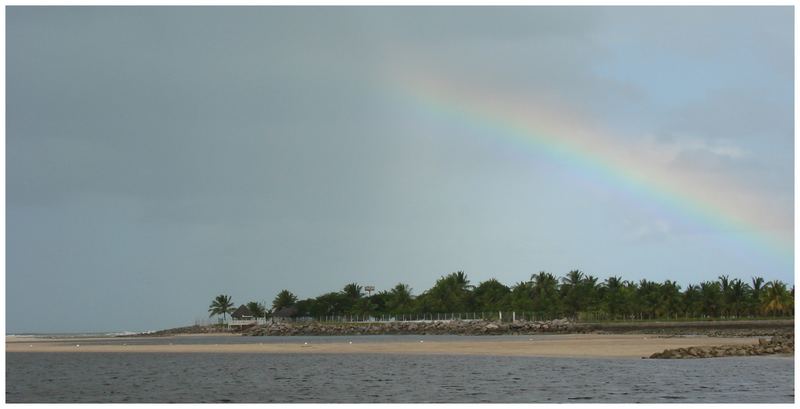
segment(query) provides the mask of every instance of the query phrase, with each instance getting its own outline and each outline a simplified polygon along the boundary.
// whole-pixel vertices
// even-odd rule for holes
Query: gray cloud
[[[421,292],[450,270],[466,269],[475,282],[493,277],[510,284],[544,268],[558,274],[577,267],[637,279],[637,274],[693,280],[704,273],[754,266],[785,280],[792,278],[784,263],[757,255],[735,254],[714,259],[695,249],[717,244],[713,235],[676,240],[670,238],[689,230],[678,221],[657,216],[660,208],[615,190],[534,150],[524,151],[477,130],[431,116],[393,98],[385,85],[410,70],[503,95],[532,99],[624,142],[655,135],[655,149],[694,140],[673,164],[697,172],[721,172],[779,198],[781,215],[792,198],[792,28],[791,9],[684,8],[358,8],[12,7],[7,10],[7,321],[8,331],[137,330],[183,324],[204,315],[207,302],[221,291],[233,294],[235,302],[270,300],[282,287],[308,298],[355,281],[386,288],[402,280]],[[725,147],[741,149],[742,157],[719,155]],[[697,72],[682,85],[680,73]],[[103,321],[112,315],[122,328]]]

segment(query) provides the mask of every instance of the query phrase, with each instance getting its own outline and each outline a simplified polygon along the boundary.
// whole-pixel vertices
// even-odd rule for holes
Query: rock
[[[504,323],[487,320],[466,320],[416,322],[404,321],[390,322],[346,323],[306,321],[302,322],[276,322],[244,330],[241,334],[266,336],[287,335],[352,335],[361,334],[453,334],[474,335],[507,334],[564,333],[612,333],[639,332],[635,329],[618,329],[606,331],[591,325],[574,323],[567,319],[556,319],[551,321],[516,321],[512,323]],[[693,329],[672,329],[647,330],[643,332],[653,332],[667,336],[675,336],[681,334],[713,333],[719,336],[763,336],[753,345],[748,346],[690,347],[678,352],[688,358],[705,358],[718,356],[735,355],[740,348],[746,355],[757,355],[766,352],[767,347],[773,348],[773,353],[794,353],[794,335],[790,329],[715,329],[710,332],[709,328]],[[203,330],[198,328],[191,328],[184,331],[198,333]]]

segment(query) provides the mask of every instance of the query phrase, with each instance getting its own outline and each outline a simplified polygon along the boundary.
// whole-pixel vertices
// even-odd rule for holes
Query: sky
[[[575,268],[600,278],[674,280],[684,287],[724,275],[749,281],[754,275],[794,284],[793,8],[789,7],[402,7],[8,7],[6,16],[6,333],[158,330],[207,319],[209,302],[218,294],[230,294],[237,305],[251,301],[270,303],[282,288],[308,299],[355,282],[385,290],[402,281],[418,295],[443,275],[462,269],[474,285],[493,277],[510,286],[544,270],[560,276]]]

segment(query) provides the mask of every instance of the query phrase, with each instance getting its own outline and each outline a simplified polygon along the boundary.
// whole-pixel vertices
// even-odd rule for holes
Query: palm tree
[[[364,312],[368,309],[364,303],[365,299],[362,298],[363,295],[362,290],[364,288],[356,283],[349,283],[342,289],[343,299],[343,308],[345,313],[350,314],[360,314]]]
[[[223,321],[226,321],[226,315],[234,311],[233,304],[230,296],[226,295],[218,295],[212,302],[208,310],[210,314],[209,317],[216,315],[223,315]]]
[[[412,312],[413,308],[413,299],[411,294],[412,290],[408,284],[398,283],[388,294],[388,298],[386,302],[386,306],[387,312],[395,314],[403,314]]]
[[[356,283],[351,283],[346,285],[343,289],[343,293],[353,300],[357,300],[363,296],[362,287]]]
[[[661,286],[661,290],[660,311],[670,317],[675,318],[682,308],[680,286],[674,281],[666,280]]]
[[[476,303],[476,307],[479,311],[504,310],[508,307],[511,290],[496,279],[492,278],[479,284],[475,289],[474,294]]]
[[[566,276],[562,278],[562,284],[560,288],[562,294],[562,298],[566,312],[569,316],[575,318],[581,309],[584,300],[582,300],[580,287],[584,278],[583,273],[579,270],[571,270]]]
[[[761,301],[763,290],[764,278],[756,276],[751,278],[752,284],[752,290],[750,293],[750,297],[749,304],[751,313],[755,315],[760,315],[762,311],[761,308]]]
[[[598,278],[591,275],[586,275],[586,276],[580,285],[580,290],[579,294],[583,301],[581,303],[585,311],[596,311],[599,305],[598,292],[598,283],[597,285]]]
[[[553,287],[557,287],[558,281],[556,277],[552,274],[544,271],[540,271],[539,273],[531,276],[530,281],[534,282],[534,287],[542,289]]]
[[[739,318],[746,308],[746,303],[750,289],[748,284],[739,279],[734,279],[730,284],[730,288],[728,300],[728,304],[733,314],[737,318]]]
[[[472,290],[474,287],[470,285],[466,275],[463,271],[458,271],[444,276],[437,280],[433,287],[424,293],[424,297],[427,308],[431,308],[430,312],[469,312],[473,303],[473,297]]]
[[[580,270],[571,270],[566,276],[562,278],[562,283],[569,286],[576,287],[583,281],[584,275]]]
[[[533,312],[540,317],[581,317],[587,313],[600,312],[607,313],[609,318],[644,316],[652,318],[673,317],[677,315],[715,317],[722,315],[740,317],[747,314],[760,315],[785,315],[793,313],[793,288],[780,281],[766,283],[762,277],[752,277],[752,286],[739,279],[731,279],[726,275],[720,275],[717,280],[688,285],[684,292],[675,281],[667,280],[662,283],[646,280],[637,282],[623,281],[621,277],[610,277],[598,286],[596,277],[574,269],[561,278],[543,271],[509,288],[495,279],[488,279],[475,288],[462,270],[439,277],[432,288],[413,298],[408,285],[400,283],[390,290],[366,298],[357,282],[348,284],[342,290],[325,294],[313,299],[298,301],[296,296],[287,290],[282,290],[271,304],[276,309],[292,306],[301,314],[316,316],[344,314],[385,314],[481,312],[506,311]],[[214,300],[208,312],[222,316],[224,321],[233,309],[230,297],[223,295]],[[263,305],[252,302],[246,306],[257,315],[262,315]]]
[[[534,291],[533,283],[530,281],[520,281],[511,288],[511,292],[509,298],[510,299],[509,304],[512,309],[518,311],[528,311],[533,310],[538,312],[542,312],[542,310],[537,308],[532,299],[531,295]],[[496,309],[490,309],[495,311]]]
[[[627,316],[635,317],[637,313],[641,313],[642,309],[638,302],[638,284],[633,281],[625,280],[622,284],[622,288],[620,289],[622,300],[623,298],[624,311]]]
[[[645,279],[641,279],[636,294],[636,301],[640,313],[644,313],[649,318],[656,318],[660,306],[661,284],[653,281],[649,281]]]
[[[718,277],[721,291],[722,295],[720,301],[720,309],[722,314],[726,316],[730,315],[731,305],[730,306],[731,290],[730,281],[728,275],[722,275]]]
[[[533,301],[533,310],[538,313],[553,316],[559,312],[560,308],[560,301],[558,283],[558,279],[552,274],[542,271],[537,274],[531,276],[532,288],[531,294]]]
[[[460,306],[460,308],[454,309],[454,311],[461,312],[466,312],[473,311],[474,307],[474,291],[476,287],[471,284],[464,271],[458,271],[454,274],[450,274],[453,281],[453,287],[458,295],[457,299]]]
[[[253,313],[254,317],[265,317],[266,315],[266,310],[265,306],[261,303],[255,302],[256,301],[251,301],[246,304],[246,307]]]
[[[352,302],[348,311],[349,314],[355,314],[361,316],[370,316],[374,314],[377,310],[377,305],[372,302],[372,297],[362,297]]]
[[[685,309],[685,313],[688,317],[690,315],[693,317],[703,312],[703,303],[701,294],[698,286],[689,284],[687,287],[683,295],[683,299],[682,299]]]
[[[297,301],[297,297],[292,293],[285,289],[278,293],[272,304],[275,312],[279,311],[280,309],[293,306]]]
[[[617,276],[608,277],[603,285],[603,295],[602,299],[607,313],[614,319],[618,313],[622,312],[624,300],[622,296],[622,291],[623,283],[621,278]]]
[[[720,313],[720,307],[722,294],[719,282],[715,281],[703,282],[700,285],[700,292],[703,305],[702,312],[707,316],[718,317]]]
[[[456,288],[462,291],[470,291],[474,289],[474,286],[470,285],[466,274],[462,271],[458,271],[450,275],[456,284]]]
[[[782,314],[786,311],[791,301],[786,286],[786,284],[778,280],[774,280],[767,284],[763,297],[762,308],[765,313],[770,313],[771,311],[774,317],[777,311]]]

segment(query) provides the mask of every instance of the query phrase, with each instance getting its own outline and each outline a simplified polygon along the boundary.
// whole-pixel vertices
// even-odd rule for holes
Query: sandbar
[[[305,341],[276,343],[270,342],[261,343],[179,344],[170,342],[171,337],[160,338],[158,344],[126,344],[120,339],[107,343],[80,344],[89,339],[39,339],[12,337],[6,337],[6,352],[33,352],[150,353],[205,353],[336,354],[405,354],[428,355],[463,355],[598,358],[641,358],[663,350],[696,346],[741,345],[756,344],[759,338],[749,337],[726,338],[701,336],[689,337],[659,337],[642,334],[619,334],[613,335],[591,334],[574,334],[549,337],[524,338],[519,336],[508,340],[427,340],[423,342],[411,336],[408,341],[372,342],[361,340],[351,343],[352,337],[343,337],[341,342],[314,343]]]

